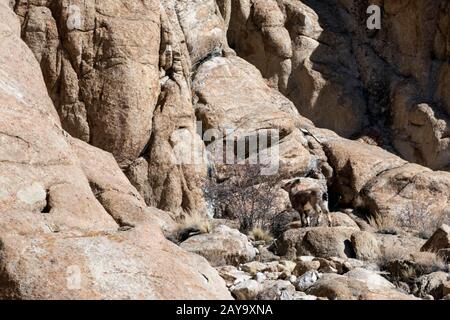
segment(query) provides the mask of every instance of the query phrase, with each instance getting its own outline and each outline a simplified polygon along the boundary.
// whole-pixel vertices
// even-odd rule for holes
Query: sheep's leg
[[[330,214],[328,211],[327,216],[327,218],[329,227],[332,227],[333,225],[332,219]]]
[[[314,206],[314,210],[317,216],[317,225],[320,225],[321,220],[323,212],[322,207],[316,202]]]
[[[306,212],[303,212],[302,215],[302,225],[303,227],[307,227],[309,226],[309,222],[308,217]]]
[[[332,225],[331,217],[328,206],[328,201],[325,200],[323,201],[320,202],[321,213],[322,211],[325,215],[326,214],[328,222],[328,226],[331,227]]]

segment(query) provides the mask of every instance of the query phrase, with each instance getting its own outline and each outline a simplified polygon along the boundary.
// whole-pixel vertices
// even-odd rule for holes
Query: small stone
[[[267,264],[261,262],[255,261],[250,262],[245,264],[242,264],[240,267],[241,270],[250,274],[253,276],[260,272],[261,272],[265,271],[268,267]]]
[[[316,258],[313,256],[300,256],[298,257],[297,258],[297,262],[310,262],[314,260]]]
[[[281,280],[277,280],[275,281],[267,281],[262,284],[262,288],[258,295],[258,300],[280,300],[282,296],[287,298],[287,295],[291,295],[295,292],[295,288],[290,282]]]
[[[225,281],[227,286],[229,287],[248,280],[251,279],[251,276],[233,266],[222,266],[224,267],[219,267],[215,269],[219,272],[219,274]]]
[[[296,266],[293,272],[293,274],[297,276],[301,276],[302,275],[308,271],[313,270],[317,270],[319,269],[321,264],[320,263],[319,261],[309,261],[303,262],[305,261],[299,261]]]
[[[319,271],[323,273],[337,273],[341,274],[345,272],[343,271],[348,271],[344,266],[344,260],[337,259],[331,260],[331,258],[329,259],[321,258],[317,258],[313,261],[317,261],[321,264],[320,265]]]
[[[445,262],[450,263],[450,248],[446,248],[444,249],[440,249],[438,252],[438,256],[442,258]]]
[[[286,271],[290,273],[292,273],[296,266],[296,263],[292,261],[288,260],[281,260],[278,266],[278,271]]]
[[[286,271],[284,271],[279,275],[278,279],[283,280],[288,280],[290,277],[291,275],[292,274]]]
[[[444,281],[441,286],[442,288],[442,292],[443,296],[450,295],[450,281]],[[449,278],[450,280],[450,275]]]
[[[261,283],[265,281],[266,279],[267,281],[267,279],[266,275],[260,272],[258,272],[255,277],[256,281],[259,283]]]
[[[256,299],[256,298],[259,293],[261,289],[261,285],[255,280],[247,280],[234,286],[230,288],[231,293],[235,296],[237,300],[252,300]]]
[[[430,238],[423,246],[420,251],[424,251],[437,252],[442,249],[450,248],[450,226],[443,224],[440,228],[435,231],[435,232]]]
[[[281,272],[266,272],[265,274],[268,280],[278,280],[281,274]]]
[[[304,291],[308,289],[310,287],[320,278],[320,274],[315,270],[310,270],[312,271],[307,271],[306,273],[299,277],[295,283],[296,289],[300,291]]]

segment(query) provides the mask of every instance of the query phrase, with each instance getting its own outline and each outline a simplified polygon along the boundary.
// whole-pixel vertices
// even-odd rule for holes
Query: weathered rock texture
[[[449,52],[449,3],[445,0],[382,1],[352,0],[348,1],[282,0],[243,0],[231,1],[231,7],[226,6],[227,1],[221,0],[223,10],[229,19],[228,34],[230,45],[242,57],[256,66],[270,83],[293,101],[302,114],[315,122],[317,126],[329,128],[346,137],[367,137],[383,146],[391,146],[405,159],[435,168],[449,167],[450,161],[450,143]],[[365,25],[369,16],[366,11],[370,4],[380,5],[382,14],[381,30],[369,30]]]
[[[162,218],[167,214],[146,206],[138,192],[128,181],[111,155],[72,137],[62,130],[58,116],[47,93],[38,63],[26,45],[19,39],[20,31],[19,21],[3,0],[0,4],[0,210],[0,299],[201,299],[212,298],[227,299],[231,298],[224,282],[202,257],[186,252],[166,240],[161,232]]]
[[[450,228],[449,226],[444,224],[437,230],[435,232],[430,238],[423,246],[420,250],[425,251],[437,252],[442,249],[446,249],[450,248]]]
[[[193,236],[181,244],[181,247],[187,251],[198,254],[206,258],[213,266],[234,265],[238,266],[238,265],[254,260],[256,253],[256,249],[251,244],[246,236],[242,234],[236,229],[232,229],[224,225],[221,225],[214,229],[208,234]]]
[[[387,226],[387,222],[423,232],[449,221],[450,173],[443,171],[450,164],[449,38],[448,1],[415,0],[378,3],[383,6],[383,28],[379,31],[368,31],[364,26],[368,1],[230,0],[152,0],[138,1],[0,0],[0,298],[232,298],[221,279],[205,260],[166,241],[161,230],[173,228],[173,218],[206,213],[208,208],[203,192],[205,178],[220,170],[223,160],[219,146],[230,143],[238,149],[239,143],[276,129],[279,139],[244,153],[248,160],[279,152],[275,172],[284,176],[317,179],[328,191],[333,209],[351,208],[374,225]],[[334,228],[290,229],[278,239],[280,255],[310,254],[372,260],[377,241],[362,234],[357,226],[336,222]],[[331,281],[347,288],[341,292],[324,279],[315,286],[318,297],[372,297],[360,280],[339,277]],[[261,296],[278,296],[279,285],[273,285]],[[396,292],[376,297],[405,298]],[[215,240],[220,250],[226,247],[223,237]],[[207,241],[215,234],[198,236]]]

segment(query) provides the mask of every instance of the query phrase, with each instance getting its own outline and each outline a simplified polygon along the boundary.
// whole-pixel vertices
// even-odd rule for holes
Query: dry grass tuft
[[[212,225],[211,221],[208,217],[198,214],[194,214],[192,215],[188,215],[178,222],[178,225],[177,230],[191,229],[195,229],[199,231],[197,232],[203,234],[207,233],[210,233],[212,229]]]
[[[450,223],[450,211],[448,210],[444,211],[439,214],[430,214],[426,208],[423,208],[417,205],[412,205],[408,208],[406,208],[395,216],[390,215],[388,216],[384,215],[368,216],[367,219],[369,224],[376,227],[378,233],[389,234],[397,234],[399,230],[404,230],[424,239],[428,239],[435,231],[438,228],[445,223]]]
[[[379,260],[378,264],[381,270],[385,270],[389,272],[389,280],[394,282],[402,281],[410,284],[416,280],[420,276],[439,271],[447,272],[448,268],[443,259],[435,253],[427,252],[423,252],[405,253],[401,247],[395,246],[383,251],[382,256]]]
[[[271,234],[267,231],[261,228],[253,228],[249,233],[248,235],[251,240],[256,241],[263,241],[267,243],[273,241],[273,238]]]
[[[379,215],[375,216],[368,216],[367,220],[370,225],[375,227],[376,228],[378,233],[387,234],[397,234],[398,226],[398,221],[392,216]]]
[[[177,222],[177,226],[170,234],[166,234],[166,238],[176,244],[179,244],[185,241],[192,236],[201,234],[210,233],[212,229],[212,224],[210,219],[204,216],[197,214],[192,215],[183,217]]]

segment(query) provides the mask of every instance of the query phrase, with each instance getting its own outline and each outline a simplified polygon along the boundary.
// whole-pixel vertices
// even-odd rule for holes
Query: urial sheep
[[[323,214],[327,215],[328,225],[332,227],[332,223],[328,207],[328,194],[325,189],[326,188],[321,187],[320,182],[316,182],[317,180],[306,178],[295,178],[285,182],[282,188],[288,192],[291,203],[294,210],[298,211],[301,217],[301,222],[303,227],[311,226],[314,218],[316,226],[320,224]]]

